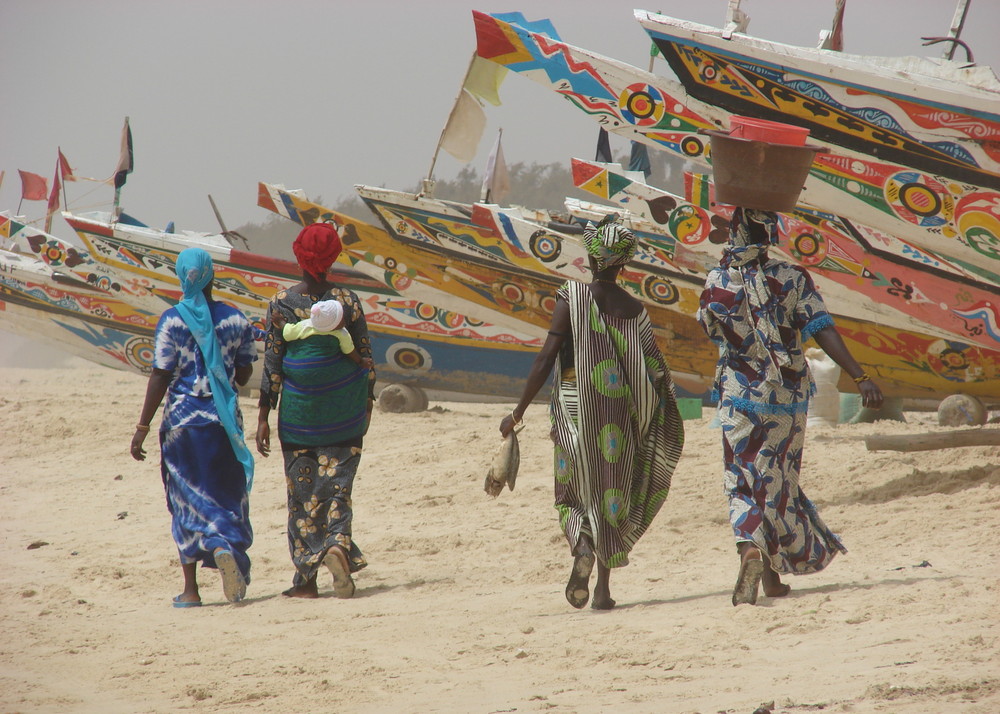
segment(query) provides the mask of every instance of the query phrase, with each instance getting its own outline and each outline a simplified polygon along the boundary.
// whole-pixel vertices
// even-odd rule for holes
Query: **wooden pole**
[[[208,193],[208,198],[217,219],[224,234],[229,232],[216,205],[212,196]]]
[[[887,450],[908,452],[934,450],[957,447],[1000,445],[1000,429],[988,428],[978,428],[952,431],[902,435],[874,435],[865,437],[865,444],[869,451]]]
[[[949,33],[949,37],[959,39],[963,30],[968,10],[968,4],[969,0],[958,0]],[[953,42],[948,44],[947,48],[943,55],[943,59],[952,60],[953,58],[957,43]]]
[[[62,161],[61,146],[58,147],[59,155],[59,159],[57,163],[57,172],[61,182],[64,210],[68,210],[68,202],[66,194],[66,182],[62,176]]]

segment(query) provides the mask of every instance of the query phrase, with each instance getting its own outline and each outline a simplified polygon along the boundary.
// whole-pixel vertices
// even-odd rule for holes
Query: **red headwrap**
[[[304,228],[298,235],[293,244],[293,251],[300,267],[305,271],[318,278],[323,278],[327,271],[342,251],[342,244],[338,234],[333,225],[326,223],[315,223]]]

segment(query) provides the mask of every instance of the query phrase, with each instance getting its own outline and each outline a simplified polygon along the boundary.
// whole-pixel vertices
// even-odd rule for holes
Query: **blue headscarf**
[[[201,352],[207,369],[214,402],[221,422],[227,433],[235,453],[244,467],[248,492],[252,486],[254,470],[254,459],[245,442],[243,431],[236,419],[238,408],[237,395],[227,373],[209,304],[203,292],[214,276],[213,262],[208,252],[200,248],[187,248],[179,254],[176,263],[176,271],[184,297],[175,307],[190,330]]]

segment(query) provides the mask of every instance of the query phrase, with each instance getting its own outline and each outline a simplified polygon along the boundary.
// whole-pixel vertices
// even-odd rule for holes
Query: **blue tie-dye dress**
[[[172,534],[179,551],[181,563],[202,562],[204,566],[215,567],[214,550],[222,548],[232,553],[247,583],[250,579],[250,561],[247,553],[253,538],[249,515],[246,474],[219,419],[204,361],[190,329],[174,307],[163,312],[157,327],[153,367],[173,373],[166,396],[160,430],[161,472],[172,522]],[[257,355],[251,326],[242,312],[221,302],[210,302],[210,308],[226,371],[235,388],[235,368],[253,363]],[[236,421],[242,425],[242,416],[237,408]]]

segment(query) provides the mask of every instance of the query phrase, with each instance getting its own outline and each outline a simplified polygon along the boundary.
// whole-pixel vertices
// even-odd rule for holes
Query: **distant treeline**
[[[544,209],[557,216],[565,213],[564,201],[568,197],[589,201],[600,202],[594,195],[578,189],[573,184],[570,166],[557,163],[545,164],[517,162],[508,166],[511,189],[503,205],[519,205],[534,209]],[[247,239],[251,251],[294,261],[291,244],[300,229],[296,224],[273,213],[261,223],[248,223],[235,230]],[[437,179],[432,193],[435,198],[465,203],[473,203],[480,200],[483,177],[472,165],[465,165],[453,180]],[[663,152],[652,151],[650,155],[652,172],[648,180],[650,184],[682,194],[682,172],[676,162]],[[378,220],[358,195],[342,196],[334,202],[327,202],[320,196],[307,196],[309,200],[361,221],[379,225]],[[420,189],[419,182],[413,186],[397,189],[409,193],[417,193]],[[628,155],[615,157],[617,161],[627,165]]]

